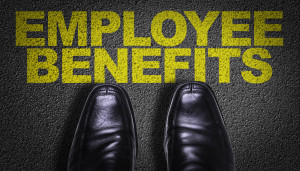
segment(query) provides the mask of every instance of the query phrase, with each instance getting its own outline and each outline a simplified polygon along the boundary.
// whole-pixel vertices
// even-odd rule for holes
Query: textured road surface
[[[61,84],[61,76],[55,83],[47,84],[26,84],[26,47],[15,47],[15,11],[37,11],[63,11],[66,16],[70,16],[70,12],[78,10],[89,11],[111,10],[117,12],[121,17],[124,10],[135,11],[136,17],[136,35],[141,36],[150,36],[150,24],[153,17],[160,11],[171,10],[181,13],[186,10],[195,11],[202,16],[212,10],[227,11],[237,10],[254,11],[280,10],[284,12],[284,18],[281,23],[283,32],[279,35],[284,38],[284,47],[265,47],[272,54],[272,59],[267,60],[273,69],[273,76],[268,82],[261,84],[250,84],[244,81],[239,71],[247,69],[240,58],[231,59],[231,84],[218,84],[218,60],[214,58],[209,59],[207,65],[207,82],[215,92],[224,116],[226,126],[232,142],[238,171],[259,171],[263,170],[282,171],[300,170],[300,147],[299,76],[299,1],[268,0],[262,1],[197,1],[164,1],[133,1],[129,2],[117,1],[113,3],[109,1],[60,1],[1,1],[1,68],[0,82],[1,86],[0,97],[1,102],[0,147],[0,170],[65,170],[70,146],[82,108],[89,92],[97,84]],[[136,166],[137,170],[147,171],[156,170],[167,170],[162,147],[164,123],[169,102],[173,90],[176,84],[129,84],[121,84],[128,92],[131,98],[135,113],[138,131],[139,143],[138,159]],[[115,33],[104,37],[104,47],[115,57],[116,48],[122,47],[122,28]],[[221,29],[221,17],[219,16],[210,30],[208,48],[220,47]],[[195,48],[195,31],[188,22],[188,35],[185,41],[178,47]],[[177,83],[193,79],[194,75],[192,70],[177,71]],[[172,36],[174,25],[170,22],[166,22],[164,35]],[[163,69],[156,70],[146,70],[147,74],[163,74]],[[184,57],[184,61],[190,61],[190,69],[194,66],[193,57]],[[107,82],[113,83],[115,82],[111,75],[107,74]],[[160,61],[163,68],[163,58],[155,57],[154,60]],[[61,45],[56,49],[60,58]],[[152,40],[154,47],[162,48]],[[61,66],[60,59],[56,66]],[[93,74],[92,70],[86,73]],[[247,48],[241,48],[243,52]]]

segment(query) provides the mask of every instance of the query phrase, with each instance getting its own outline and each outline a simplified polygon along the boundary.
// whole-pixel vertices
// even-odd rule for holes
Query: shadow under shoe
[[[168,171],[205,171],[203,170],[212,171],[231,171],[235,170],[233,154],[231,144],[225,128],[223,118],[215,97],[211,89],[207,84],[198,82],[189,82],[179,85],[176,89],[172,99],[168,113],[165,132],[164,147],[165,153],[167,160]]]
[[[134,170],[135,161],[137,153],[137,148],[136,129],[133,111],[129,98],[125,90],[117,85],[105,84],[106,85],[101,85],[93,89],[88,97],[80,118],[74,137],[70,152],[68,163],[68,171],[92,171],[96,170],[107,171],[130,171]]]

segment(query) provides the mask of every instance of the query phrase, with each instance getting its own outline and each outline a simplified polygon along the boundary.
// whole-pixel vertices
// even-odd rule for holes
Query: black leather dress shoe
[[[97,87],[92,90],[86,102],[80,118],[70,151],[68,165],[68,171],[130,171],[134,170],[137,148],[136,130],[133,112],[129,98],[125,90],[122,88],[116,85],[105,84]]]
[[[169,171],[231,171],[235,170],[233,154],[231,146],[224,124],[222,116],[215,97],[212,90],[207,84],[199,82],[190,82],[179,85],[176,89],[172,99],[168,113],[165,132],[164,147],[166,157]]]

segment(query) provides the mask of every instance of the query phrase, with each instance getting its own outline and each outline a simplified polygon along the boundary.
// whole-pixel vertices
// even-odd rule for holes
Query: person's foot
[[[226,131],[221,113],[215,97],[212,90],[207,84],[198,82],[187,82],[189,83],[184,83],[177,87],[172,99],[168,113],[165,131],[164,148],[167,161],[168,169],[170,171],[231,171],[235,170],[233,154],[229,138]]]
[[[134,170],[137,148],[136,130],[133,112],[129,98],[125,90],[117,85],[104,84],[93,89],[88,98],[85,105],[80,118],[70,151],[68,165],[68,171],[128,171]]]

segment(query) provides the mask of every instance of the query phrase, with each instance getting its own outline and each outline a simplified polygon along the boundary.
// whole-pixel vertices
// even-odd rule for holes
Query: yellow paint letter
[[[242,57],[244,64],[250,67],[261,71],[261,75],[259,76],[254,76],[252,73],[252,71],[242,71],[241,73],[244,80],[250,83],[254,83],[258,84],[259,83],[263,83],[267,81],[271,78],[272,74],[272,68],[269,64],[264,61],[261,61],[253,58],[254,55],[258,55],[263,59],[271,58],[271,56],[268,50],[261,48],[250,48],[252,49],[247,49],[244,53]]]
[[[219,57],[219,83],[230,83],[230,58],[233,57],[240,57],[241,50],[237,48],[233,48],[229,49],[225,48],[211,48],[209,49],[208,50],[208,56],[211,57]]]
[[[86,46],[87,44],[87,12],[81,11],[76,11],[72,12],[72,15],[68,28],[66,26],[63,14],[61,11],[49,11],[48,14],[48,45],[51,46],[57,46],[57,33],[58,27],[60,33],[63,46],[72,46],[77,26],[78,26],[78,46]]]
[[[195,81],[200,81],[205,82],[206,80],[206,65],[205,67],[206,59],[205,48],[196,48],[195,51]]]
[[[251,46],[251,38],[233,38],[233,32],[236,31],[249,31],[249,24],[233,24],[233,19],[250,19],[250,11],[223,11],[222,14],[222,46]]]
[[[87,69],[91,66],[90,65],[89,61],[75,61],[73,60],[74,56],[90,56],[91,54],[91,50],[86,48],[79,48],[81,49],[76,48],[72,49],[73,48],[65,48],[67,49],[62,49],[62,82],[65,83],[91,83],[91,75],[73,75],[73,70],[76,69]]]
[[[124,36],[124,46],[151,46],[151,38],[149,37],[135,37],[134,28],[134,12],[132,11],[124,11],[124,30],[123,34],[124,32],[123,38]]]
[[[187,62],[176,62],[176,56],[190,56],[191,54],[191,49],[187,48],[179,48],[175,49],[173,48],[171,49],[165,49],[165,83],[175,83],[176,78],[176,69],[189,69],[189,63]]]
[[[197,33],[197,46],[207,46],[207,43],[208,31],[213,23],[216,19],[218,16],[220,12],[218,11],[209,11],[203,21],[201,21],[199,17],[195,11],[186,11],[184,12],[187,17],[195,29]]]
[[[165,11],[158,13],[153,19],[151,25],[151,33],[154,40],[159,44],[163,46],[174,46],[178,45],[185,39],[187,31],[187,27],[185,19],[180,13],[172,11]],[[176,30],[175,34],[172,38],[168,38],[163,35],[162,26],[163,26],[163,22],[168,19],[172,20],[175,22]]]
[[[39,48],[28,48],[27,51],[27,82],[30,83],[49,83],[53,82],[57,80],[59,76],[59,72],[58,68],[54,65],[56,63],[57,59],[57,55],[55,51],[51,49]],[[46,69],[48,73],[45,75],[39,75],[38,71],[40,70],[38,69]],[[42,56],[46,57],[46,61],[43,62],[39,62],[39,57]]]
[[[44,38],[27,38],[27,32],[42,32],[43,30],[43,25],[41,24],[27,24],[27,20],[30,19],[44,19],[44,12],[42,11],[17,11],[16,14],[16,46],[45,46],[45,42]]]
[[[128,81],[128,49],[124,48],[122,48],[118,49],[118,57],[117,64],[119,65],[116,65],[107,52],[104,48],[96,48],[95,51],[95,82],[98,83],[105,83],[105,67],[108,69],[118,84],[119,83],[127,83]]]
[[[281,11],[255,11],[254,14],[254,45],[257,46],[283,46],[283,38],[266,38],[265,36],[265,32],[268,31],[281,31],[281,24],[265,24],[265,20],[268,19],[282,19],[283,17],[283,12]]]
[[[141,48],[137,49],[132,49],[132,82],[135,83],[161,83],[161,75],[144,75],[143,73],[143,69],[146,68],[158,68],[161,66],[160,65],[159,61],[144,61],[143,58],[145,56],[161,56],[161,49],[155,48]]]
[[[119,29],[120,25],[120,18],[118,14],[114,12],[110,11],[92,11],[91,14],[91,46],[102,46],[102,41],[103,33],[111,33],[115,32]],[[109,20],[109,24],[104,26],[103,23],[103,19],[105,19]]]

